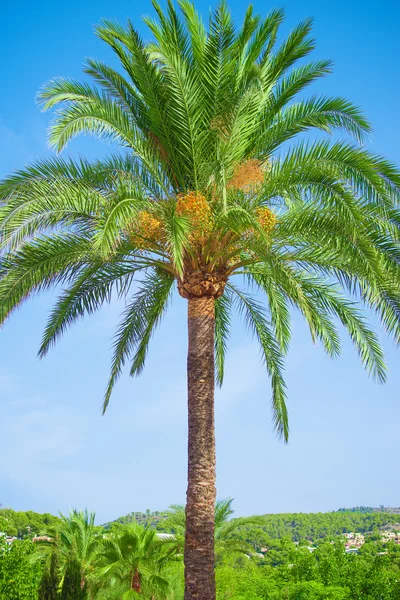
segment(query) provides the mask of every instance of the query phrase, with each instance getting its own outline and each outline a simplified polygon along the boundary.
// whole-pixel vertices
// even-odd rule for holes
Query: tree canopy
[[[368,325],[360,308],[366,307],[378,315],[386,331],[399,342],[399,171],[390,161],[367,150],[363,141],[372,128],[360,110],[345,98],[306,96],[308,85],[331,72],[330,60],[303,62],[316,46],[311,34],[311,20],[302,21],[280,44],[278,32],[285,13],[275,9],[262,19],[249,6],[242,25],[236,28],[227,5],[222,2],[212,14],[207,28],[189,0],[179,0],[179,13],[170,1],[165,12],[153,1],[157,18],[143,18],[153,39],[144,42],[130,21],[126,26],[103,20],[95,32],[115,53],[120,63],[119,71],[96,59],[88,59],[85,70],[92,84],[59,77],[45,85],[38,96],[44,110],[58,108],[50,132],[50,144],[60,151],[75,137],[85,132],[121,145],[121,153],[97,162],[56,158],[39,161],[4,180],[0,186],[0,220],[2,257],[0,267],[0,323],[26,298],[55,284],[63,288],[48,322],[39,353],[42,357],[74,321],[112,299],[114,292],[126,297],[127,304],[116,333],[110,379],[104,401],[105,409],[123,364],[129,359],[131,376],[142,372],[150,338],[168,307],[175,280],[181,295],[211,293],[216,296],[216,379],[222,382],[232,311],[237,310],[259,342],[272,385],[273,422],[279,434],[289,437],[282,363],[291,337],[291,309],[298,309],[308,323],[311,334],[332,357],[340,352],[337,321],[346,328],[366,369],[381,382],[387,377],[384,358],[375,333]],[[304,134],[315,131],[344,138],[305,140]]]

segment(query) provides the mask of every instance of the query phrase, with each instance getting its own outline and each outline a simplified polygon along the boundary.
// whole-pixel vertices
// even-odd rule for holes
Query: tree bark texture
[[[214,298],[205,296],[188,298],[188,334],[189,338],[187,367],[188,375],[188,481],[186,511],[186,527],[184,556],[185,568],[185,600],[215,600],[214,545],[214,520],[216,493],[214,411],[214,331],[215,327]]]
[[[133,575],[131,587],[131,589],[140,594],[141,592],[141,584],[139,571],[136,569]]]

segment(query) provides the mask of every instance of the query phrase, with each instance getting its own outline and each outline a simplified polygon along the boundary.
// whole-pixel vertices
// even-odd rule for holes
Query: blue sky
[[[26,303],[0,332],[0,504],[20,510],[65,511],[72,507],[88,507],[96,511],[100,523],[135,510],[162,510],[170,504],[184,502],[186,482],[186,303],[176,295],[168,316],[153,341],[145,374],[139,379],[121,378],[106,416],[101,418],[100,409],[110,358],[110,340],[122,306],[116,302],[97,315],[76,325],[43,362],[35,358],[41,335],[54,295],[52,291]],[[390,371],[387,385],[376,385],[363,371],[348,340],[344,337],[342,358],[330,362],[320,347],[314,347],[303,323],[296,315],[293,322],[293,341],[287,361],[291,438],[287,446],[276,440],[271,428],[269,384],[253,340],[239,324],[232,336],[224,388],[216,394],[216,413],[219,497],[234,496],[237,514],[298,511],[325,511],[351,505],[400,505],[398,458],[400,452],[399,351],[382,335]],[[149,1],[108,3],[104,0],[33,3],[24,1],[3,6],[3,28],[0,43],[2,92],[0,96],[0,177],[50,152],[45,141],[50,115],[41,113],[33,101],[39,86],[55,75],[80,77],[84,57],[91,56],[111,61],[110,51],[93,35],[93,27],[103,17],[125,21],[128,17],[143,31],[139,15],[152,12]],[[335,73],[313,88],[320,93],[344,95],[363,107],[375,130],[367,145],[400,164],[398,100],[400,91],[398,72],[400,9],[396,1],[373,2],[340,0],[333,4],[310,0],[301,3],[290,0],[285,3],[287,16],[284,33],[305,17],[315,17],[316,58],[333,58]],[[103,157],[111,149],[86,137],[70,144],[68,154]],[[282,4],[255,2],[255,9],[262,13]],[[236,16],[241,17],[246,4],[236,0],[231,5]],[[197,2],[204,14],[208,14],[208,0]]]

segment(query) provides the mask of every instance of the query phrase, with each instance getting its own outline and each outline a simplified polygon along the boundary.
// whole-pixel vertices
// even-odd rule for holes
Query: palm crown
[[[398,212],[395,202],[398,197],[400,177],[393,164],[363,149],[363,140],[370,127],[359,110],[341,97],[296,98],[309,84],[331,71],[329,60],[295,65],[314,49],[309,20],[299,24],[279,47],[276,42],[283,11],[272,11],[263,21],[248,8],[241,29],[235,30],[230,13],[223,2],[214,12],[206,29],[190,1],[180,0],[180,16],[169,1],[166,13],[154,2],[157,18],[144,18],[154,39],[144,43],[130,23],[125,27],[104,20],[96,34],[114,50],[123,68],[122,74],[98,60],[87,60],[86,70],[94,85],[58,78],[45,85],[39,97],[44,109],[59,107],[50,131],[50,143],[60,152],[72,138],[84,132],[119,143],[127,153],[96,162],[55,159],[39,162],[6,179],[1,186],[0,318],[2,322],[29,295],[56,283],[63,287],[45,330],[40,352],[42,356],[73,321],[110,301],[114,291],[129,298],[115,337],[111,374],[104,403],[106,409],[114,383],[129,358],[132,376],[142,371],[150,338],[167,307],[175,281],[182,296],[215,298],[215,341],[217,382],[222,383],[231,312],[238,309],[258,339],[272,383],[274,424],[287,440],[288,429],[282,361],[290,340],[290,308],[298,308],[308,323],[313,339],[319,339],[330,356],[341,350],[335,321],[339,320],[348,331],[367,370],[381,380],[385,378],[384,360],[376,337],[365,322],[355,301],[373,308],[397,342],[400,338]],[[285,143],[311,128],[330,134],[341,130],[353,141],[295,141],[290,147]],[[262,292],[263,299],[248,292]]]
[[[131,591],[123,595],[124,600],[139,597],[134,592],[143,594],[149,597],[157,594],[157,598],[165,598],[169,590],[169,583],[162,573],[165,567],[174,557],[174,551],[167,548],[164,542],[158,539],[155,531],[135,524],[125,526],[124,531],[116,538],[112,537],[102,540],[99,551],[97,561],[99,568],[100,579],[107,581],[118,580],[124,582]]]
[[[69,594],[69,584],[67,580],[71,575],[70,569],[76,569],[80,574],[79,582],[82,586],[82,590],[93,587],[95,582],[93,575],[93,565],[98,552],[99,538],[96,534],[95,521],[95,513],[87,511],[80,511],[73,509],[66,515],[60,514],[61,519],[59,523],[50,529],[52,537],[38,543],[40,550],[36,556],[36,560],[44,560],[50,568],[54,568],[53,575],[57,578],[61,574],[61,588],[64,588],[63,594]],[[61,559],[61,569],[57,568],[59,559]],[[54,565],[50,566],[54,561]]]
[[[61,522],[56,534],[56,538],[62,558],[65,560],[69,557],[74,554],[82,565],[82,570],[86,572],[90,571],[91,564],[97,548],[98,542],[96,538],[95,523],[95,513],[86,511],[71,510],[67,516],[61,514]]]

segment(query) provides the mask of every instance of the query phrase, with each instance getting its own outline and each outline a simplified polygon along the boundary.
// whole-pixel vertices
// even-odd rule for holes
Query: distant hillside
[[[244,527],[242,537],[253,540],[257,538],[264,539],[278,539],[287,537],[295,541],[299,541],[303,539],[316,540],[327,537],[333,538],[347,532],[355,532],[364,533],[375,532],[392,524],[398,523],[400,519],[398,515],[383,511],[365,512],[361,510],[352,510],[346,511],[342,510],[328,513],[295,513],[269,514],[263,515],[264,521],[262,525],[258,524],[250,527]],[[133,512],[110,523],[106,523],[103,527],[109,529],[113,523],[125,524],[136,522],[143,524],[147,524],[161,532],[171,532],[166,522],[167,512],[153,512],[147,511],[146,513],[138,512]]]
[[[50,534],[52,530],[61,520],[57,517],[48,513],[41,514],[33,511],[16,511],[6,508],[0,510],[0,531],[10,536],[29,537],[36,535]]]
[[[119,518],[111,522],[106,523],[102,526],[106,529],[109,529],[113,523],[118,523],[124,525],[136,522],[142,525],[147,525],[157,529],[163,531],[162,525],[168,515],[167,511],[162,512],[156,511],[152,512],[148,510],[145,513],[141,512],[133,512]]]
[[[340,508],[337,512],[346,512],[367,513],[374,513],[378,512],[379,513],[400,514],[400,507],[386,507],[382,505],[378,507],[370,507],[362,506],[350,508]]]
[[[303,539],[316,540],[327,537],[332,538],[347,532],[371,533],[400,522],[400,508],[379,507],[377,508],[360,506],[327,513],[296,513],[270,514],[264,515],[262,524],[243,529],[243,537],[250,540],[260,539],[260,541],[269,539],[290,538],[294,541],[299,541]],[[0,509],[0,532],[21,537],[31,537],[35,535],[51,534],[59,522],[59,518],[48,513],[40,514],[32,511],[18,512],[11,509]],[[152,527],[161,532],[170,532],[167,521],[168,511],[152,511],[142,512],[132,512],[102,526],[107,530],[115,523],[123,525],[135,522]]]

